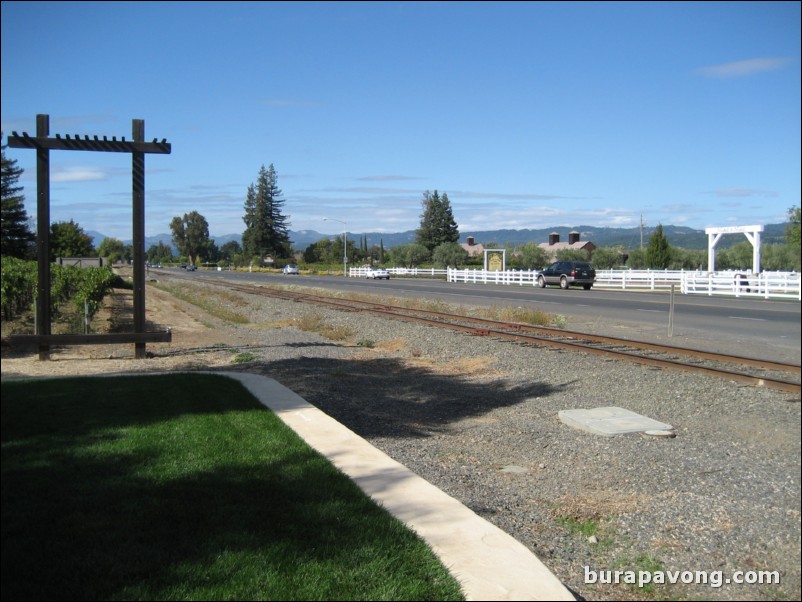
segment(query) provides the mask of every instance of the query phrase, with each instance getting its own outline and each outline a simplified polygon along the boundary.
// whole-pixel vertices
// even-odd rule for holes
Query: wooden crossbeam
[[[136,141],[126,141],[124,137],[120,141],[113,137],[109,141],[105,135],[102,140],[97,136],[90,137],[85,135],[82,139],[79,135],[62,137],[59,133],[54,137],[45,137],[31,136],[25,132],[21,135],[16,132],[12,132],[12,136],[8,136],[8,145],[12,148],[26,148],[56,150],[73,150],[132,153],[136,152],[154,154],[171,154],[171,144],[164,139],[159,141],[155,138],[152,142]]]
[[[9,341],[11,345],[61,345],[65,346],[74,345],[139,343],[172,342],[172,334],[170,330],[165,331],[133,333],[84,334],[38,335],[9,335]]]

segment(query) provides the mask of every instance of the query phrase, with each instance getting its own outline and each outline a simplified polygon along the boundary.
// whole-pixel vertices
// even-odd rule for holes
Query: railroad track
[[[551,347],[602,355],[666,369],[687,371],[730,380],[754,386],[762,386],[801,395],[800,365],[660,344],[516,323],[505,322],[437,311],[397,306],[376,302],[326,296],[305,292],[290,291],[260,285],[227,283],[224,288],[240,292],[317,305],[348,312],[364,312],[453,330],[476,336],[487,336],[520,344]],[[223,286],[219,281],[200,278],[196,280],[215,286]]]

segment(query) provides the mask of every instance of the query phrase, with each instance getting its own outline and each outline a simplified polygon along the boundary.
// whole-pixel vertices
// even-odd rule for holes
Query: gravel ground
[[[207,334],[193,338],[194,344],[149,345],[156,358],[137,361],[95,351],[96,362],[31,362],[12,356],[3,358],[3,378],[52,373],[56,364],[81,372],[221,368],[261,373],[277,380],[529,547],[582,600],[638,599],[800,600],[800,397],[682,373],[673,373],[585,354],[522,346],[356,313],[346,313],[248,296],[248,302],[235,309],[251,321],[243,326],[225,325],[210,317],[200,319]],[[676,438],[659,438],[636,434],[608,438],[573,429],[558,420],[560,409],[618,406],[675,426]],[[643,587],[627,584],[585,583],[587,576],[607,581],[611,571],[666,571],[688,571],[708,575],[708,584],[682,583]],[[777,571],[781,583],[757,584],[713,583],[740,577],[752,578],[762,571]],[[314,333],[296,328],[302,322],[319,322]],[[250,353],[252,360],[240,364],[234,351]],[[224,341],[237,349],[213,347],[211,341]]]

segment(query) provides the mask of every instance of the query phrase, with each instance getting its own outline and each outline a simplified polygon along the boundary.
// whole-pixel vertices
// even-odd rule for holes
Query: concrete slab
[[[672,431],[673,427],[669,424],[663,423],[620,407],[599,407],[601,408],[562,410],[558,414],[560,420],[566,425],[599,435],[610,437],[624,434],[651,431]]]
[[[223,374],[239,381],[258,399],[315,449],[351,478],[373,499],[423,538],[460,583],[467,600],[572,600],[576,599],[551,571],[525,546],[382,452],[353,432],[272,379],[258,375],[232,372]]]

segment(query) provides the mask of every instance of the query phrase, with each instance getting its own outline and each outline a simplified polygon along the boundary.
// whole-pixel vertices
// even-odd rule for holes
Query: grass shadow
[[[213,375],[186,374],[166,376],[72,379],[2,384],[2,600],[207,599],[395,599],[459,598],[441,566],[420,556],[422,542],[398,521],[390,517],[253,398],[239,383]],[[140,384],[153,382],[152,395],[143,396]]]

